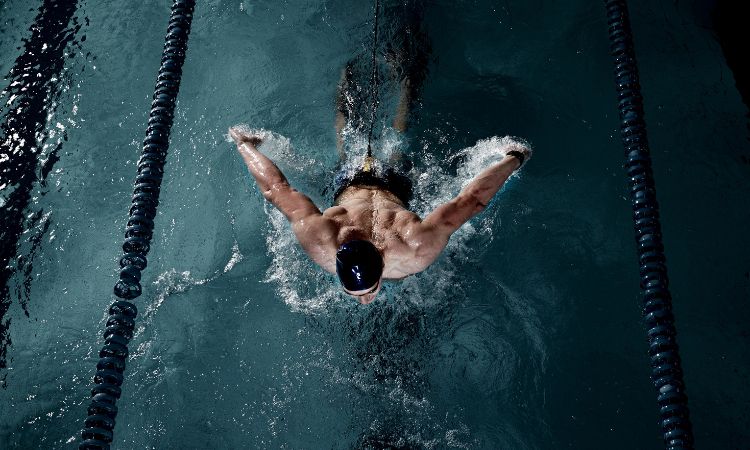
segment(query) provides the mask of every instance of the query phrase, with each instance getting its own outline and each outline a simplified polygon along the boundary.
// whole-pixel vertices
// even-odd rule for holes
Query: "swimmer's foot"
[[[262,138],[256,134],[236,126],[229,128],[229,133],[230,137],[234,140],[238,148],[244,143],[250,144],[252,147],[256,147],[262,143]]]

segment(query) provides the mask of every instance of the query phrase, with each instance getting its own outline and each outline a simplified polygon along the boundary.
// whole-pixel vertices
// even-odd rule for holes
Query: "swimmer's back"
[[[385,266],[383,276],[388,279],[399,279],[419,271],[425,263],[418,255],[427,247],[433,246],[435,242],[423,242],[426,234],[415,232],[422,222],[419,216],[405,208],[402,202],[391,193],[383,190],[358,187],[350,187],[338,198],[337,205],[326,210],[323,215],[337,223],[337,242],[342,243],[352,239],[368,239],[383,253]]]

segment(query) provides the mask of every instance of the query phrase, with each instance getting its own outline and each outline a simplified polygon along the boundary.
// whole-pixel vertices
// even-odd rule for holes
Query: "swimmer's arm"
[[[252,136],[235,129],[230,129],[230,134],[237,144],[238,150],[259,187],[264,198],[270,202],[281,211],[290,223],[294,233],[303,248],[310,258],[328,272],[335,273],[336,231],[335,223],[328,218],[324,217],[310,198],[291,187],[283,174],[273,162],[259,151],[256,146],[260,144],[260,138]]]
[[[264,198],[278,208],[292,224],[313,216],[320,216],[321,212],[315,205],[310,198],[291,187],[286,178],[276,165],[267,157],[260,152],[256,147],[261,141],[259,137],[250,135],[233,128],[228,131],[237,144],[238,151],[241,155],[249,171],[254,178]]]
[[[398,274],[394,274],[402,277],[423,271],[437,259],[447,244],[451,235],[467,221],[484,210],[491,199],[498,191],[513,171],[519,167],[519,162],[516,157],[506,156],[503,160],[494,164],[482,172],[473,180],[454,198],[448,202],[441,205],[422,220],[416,220],[406,225],[403,231],[404,240],[408,247],[400,261]]]
[[[505,156],[501,161],[492,165],[483,171],[476,177],[452,200],[439,206],[421,221],[422,231],[434,234],[436,238],[442,237],[446,239],[466,222],[484,210],[492,198],[500,189],[509,177],[520,165],[519,159],[512,156]]]

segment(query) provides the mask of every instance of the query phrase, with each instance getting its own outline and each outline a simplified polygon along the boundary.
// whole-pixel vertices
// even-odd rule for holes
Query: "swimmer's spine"
[[[693,435],[674,324],[659,214],[643,111],[643,104],[626,0],[606,0],[611,53],[614,59],[622,139],[626,157],[625,167],[629,181],[639,262],[643,309],[649,344],[649,353],[652,371],[651,377],[658,394],[657,399],[660,415],[660,424],[666,449],[693,449]]]
[[[91,399],[79,449],[109,449],[112,440],[117,412],[116,400],[120,397],[126,360],[129,354],[127,345],[133,334],[135,318],[137,314],[136,306],[130,302],[142,293],[140,282],[141,272],[147,265],[146,255],[149,251],[170,134],[192,18],[195,0],[174,0],[168,26],[145,138],[136,176],[123,247],[124,254],[120,260],[121,271],[113,293],[120,299],[111,304],[104,334],[105,344],[100,352]]]

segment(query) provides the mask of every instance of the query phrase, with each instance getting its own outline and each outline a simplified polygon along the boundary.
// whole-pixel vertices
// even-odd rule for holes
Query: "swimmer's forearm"
[[[492,165],[483,171],[462,190],[460,195],[468,196],[473,198],[484,208],[505,183],[512,173],[520,167],[520,162],[515,156],[505,156],[501,161]]]
[[[458,229],[467,221],[483,211],[487,206],[492,198],[499,190],[507,179],[520,165],[517,159],[511,156],[506,156],[499,162],[494,164],[483,171],[474,179],[452,200],[439,206],[422,221],[421,225],[429,232],[436,232],[447,240],[450,235]]]
[[[288,187],[288,182],[285,176],[271,160],[260,152],[253,143],[245,141],[238,145],[238,150],[242,157],[249,171],[253,176],[260,189],[264,196],[269,200],[272,195],[275,188],[282,187]]]

